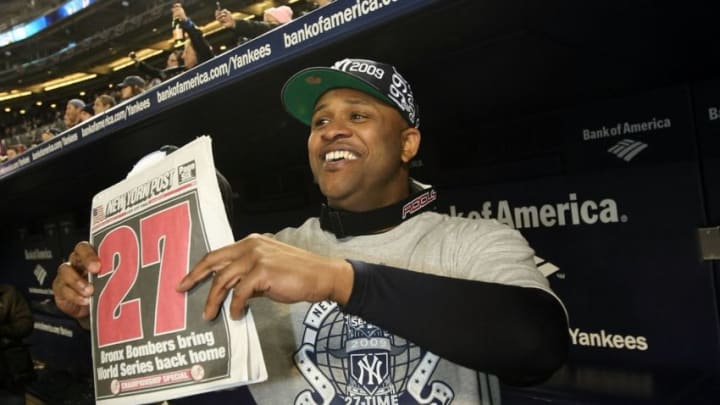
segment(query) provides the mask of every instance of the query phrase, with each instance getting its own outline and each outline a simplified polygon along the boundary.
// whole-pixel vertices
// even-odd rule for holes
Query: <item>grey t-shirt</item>
[[[449,404],[480,404],[481,393],[476,372],[441,358],[403,338],[387,332],[356,316],[344,314],[335,302],[280,304],[261,298],[250,301],[269,374],[268,381],[248,387],[259,404],[293,403],[301,404],[339,403],[364,405],[438,403]],[[533,263],[534,252],[519,232],[494,220],[457,218],[433,212],[425,212],[384,233],[338,239],[332,234],[321,229],[317,218],[311,218],[298,228],[286,228],[273,236],[280,241],[326,256],[359,260],[444,276],[542,289],[552,294],[547,281]],[[428,300],[433,300],[432,294],[428,290]]]

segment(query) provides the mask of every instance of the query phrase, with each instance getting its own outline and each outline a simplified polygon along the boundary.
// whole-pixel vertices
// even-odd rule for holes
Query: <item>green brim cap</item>
[[[284,85],[281,94],[282,102],[288,112],[294,117],[306,125],[310,125],[313,112],[316,102],[326,91],[337,88],[351,88],[368,94],[396,108],[407,122],[414,127],[419,126],[418,111],[410,87],[393,66],[369,60],[355,59],[346,59],[336,63],[331,67],[313,67],[302,70],[291,77]]]

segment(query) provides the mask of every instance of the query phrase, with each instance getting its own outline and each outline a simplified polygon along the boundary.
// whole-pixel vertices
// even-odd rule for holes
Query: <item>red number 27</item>
[[[154,319],[154,334],[158,335],[184,329],[186,318],[187,294],[175,292],[175,287],[188,270],[191,224],[189,205],[187,201],[140,219],[140,243],[134,229],[128,226],[121,226],[109,232],[98,246],[98,254],[102,264],[98,277],[110,277],[97,299],[97,334],[99,347],[135,340],[143,338],[143,316],[141,312],[141,298],[125,299],[132,287],[136,284],[140,270],[154,264],[160,263],[156,288]]]

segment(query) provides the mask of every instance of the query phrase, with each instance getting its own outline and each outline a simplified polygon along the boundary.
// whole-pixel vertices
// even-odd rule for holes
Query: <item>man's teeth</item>
[[[327,161],[336,161],[344,159],[347,160],[356,160],[357,158],[352,152],[348,151],[332,151],[327,153],[326,152],[325,159]]]

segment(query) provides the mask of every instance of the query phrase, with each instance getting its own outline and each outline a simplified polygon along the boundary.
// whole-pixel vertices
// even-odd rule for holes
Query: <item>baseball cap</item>
[[[83,100],[75,98],[71,99],[66,103],[72,105],[77,108],[80,109],[84,108],[85,104]]]
[[[123,81],[116,86],[120,87],[131,86],[135,86],[144,87],[145,85],[145,81],[142,77],[135,75],[132,75],[125,77]]]
[[[375,97],[397,109],[403,118],[413,127],[419,127],[419,108],[415,101],[410,85],[400,74],[394,66],[385,63],[364,59],[352,59],[348,58],[337,62],[332,67],[312,67],[304,69],[290,77],[284,85],[281,94],[283,104],[288,112],[304,124],[309,125],[316,102],[326,91],[337,88],[351,88]]]

